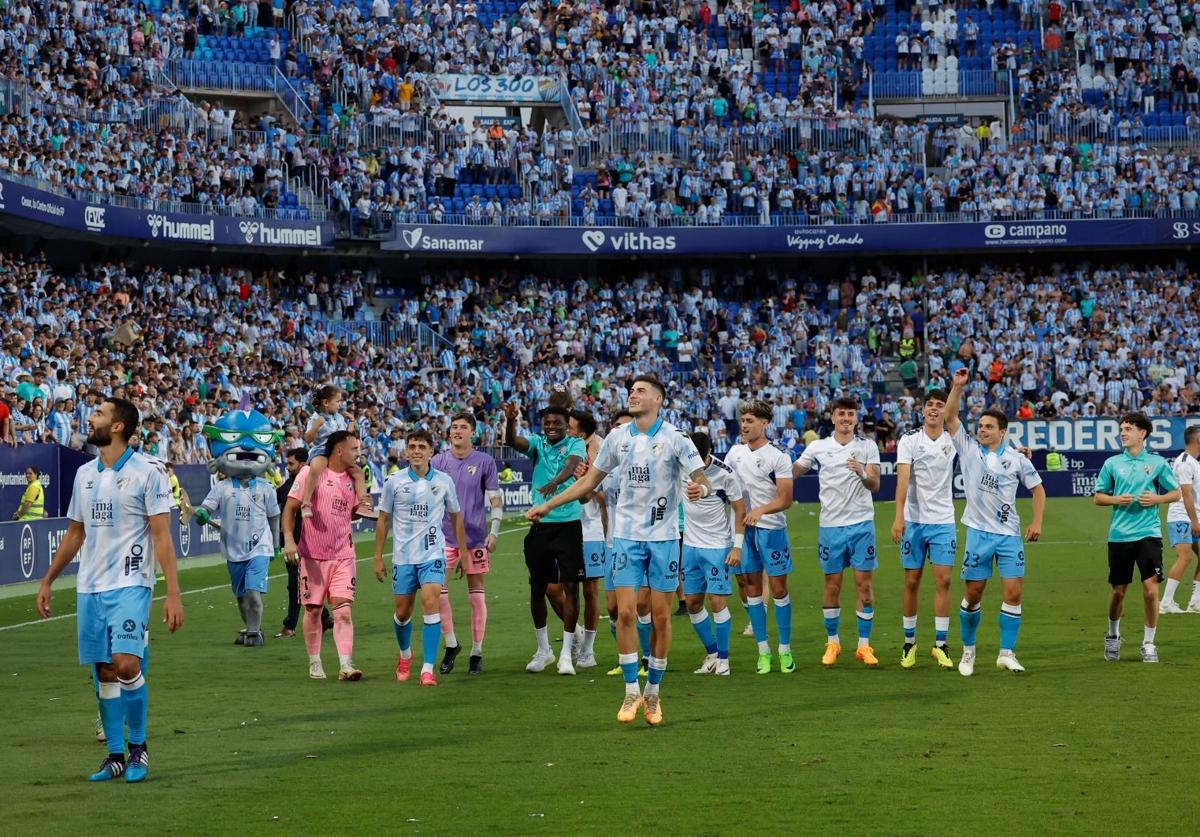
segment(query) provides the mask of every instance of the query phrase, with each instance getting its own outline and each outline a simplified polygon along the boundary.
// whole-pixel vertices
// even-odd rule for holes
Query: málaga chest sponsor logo
[[[640,231],[633,231],[616,234],[608,234],[598,229],[584,230],[581,236],[581,242],[590,252],[595,253],[604,250],[615,252],[671,252],[677,248],[677,236],[648,234]]]
[[[215,221],[211,219],[204,222],[175,222],[163,215],[157,214],[148,214],[145,219],[152,237],[170,240],[177,240],[215,242]]]
[[[422,226],[406,230],[401,230],[400,239],[408,249],[417,250],[444,251],[484,251],[485,239],[477,238],[426,235]]]

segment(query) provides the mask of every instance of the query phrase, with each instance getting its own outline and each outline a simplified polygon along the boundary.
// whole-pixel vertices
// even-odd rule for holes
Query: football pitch
[[[694,676],[703,652],[686,618],[673,618],[674,643],[663,688],[664,723],[659,728],[615,722],[622,691],[607,621],[602,621],[596,645],[601,666],[571,678],[523,671],[534,649],[519,525],[510,521],[487,581],[489,617],[484,676],[466,676],[466,653],[435,690],[395,681],[390,585],[374,581],[367,544],[360,544],[355,663],[366,673],[361,683],[337,683],[332,635],[325,636],[326,682],[309,681],[302,637],[273,640],[284,610],[285,578],[271,579],[263,648],[235,647],[237,617],[223,565],[183,570],[186,625],[172,637],[161,625],[161,600],[154,603],[150,672],[150,780],[141,786],[86,783],[105,753],[92,736],[96,708],[87,670],[77,665],[73,617],[35,624],[32,589],[0,600],[1,695],[9,729],[0,739],[0,757],[9,769],[1,797],[9,834],[86,834],[122,828],[144,833],[572,834],[629,831],[672,834],[769,833],[943,834],[948,833],[1196,833],[1200,820],[1190,784],[1200,760],[1200,724],[1192,711],[1200,676],[1200,613],[1162,617],[1158,635],[1161,664],[1140,663],[1141,600],[1131,597],[1123,625],[1126,642],[1121,663],[1104,663],[1107,513],[1085,499],[1049,500],[1042,543],[1028,545],[1024,618],[1017,650],[1026,674],[996,671],[998,582],[986,594],[975,677],[937,669],[928,655],[933,633],[931,573],[923,591],[917,669],[899,669],[901,569],[889,535],[892,504],[877,507],[880,552],[874,644],[881,665],[869,671],[855,660],[852,584],[843,592],[843,654],[836,669],[824,670],[815,506],[792,507],[795,674],[754,675],[754,640],[741,636],[746,612],[734,603],[733,677]],[[455,580],[452,593],[460,641],[470,642],[465,581]],[[75,593],[60,582],[54,600],[56,616],[72,612]],[[957,605],[962,589],[955,570],[951,647],[958,657]],[[1186,604],[1190,572],[1176,599]]]

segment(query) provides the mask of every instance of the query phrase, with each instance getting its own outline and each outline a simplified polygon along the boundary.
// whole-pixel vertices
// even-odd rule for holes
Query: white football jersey
[[[274,552],[274,536],[270,519],[279,516],[280,512],[274,488],[266,480],[255,478],[247,482],[240,479],[225,479],[213,486],[201,506],[221,523],[220,538],[223,554],[227,561],[243,562],[259,556],[272,556]]]
[[[443,531],[443,522],[446,512],[459,513],[460,508],[454,483],[450,476],[431,467],[424,477],[419,477],[408,467],[395,473],[385,481],[379,510],[391,515],[393,544],[392,563],[398,565],[418,565],[437,559],[444,559],[445,537]]]
[[[769,443],[751,451],[748,445],[739,443],[731,448],[725,456],[725,464],[732,468],[744,487],[747,498],[747,512],[773,501],[777,494],[777,479],[792,479],[792,462],[786,453]],[[761,529],[786,529],[786,512],[775,512],[762,517],[755,527]]]
[[[580,517],[582,529],[582,541],[587,542],[598,542],[604,540],[604,523],[601,518],[602,513],[600,507],[595,499],[586,503],[580,503]],[[602,445],[604,439],[597,434],[593,437]]]
[[[611,530],[613,537],[642,542],[675,541],[679,536],[677,511],[682,477],[703,469],[703,462],[690,438],[660,417],[646,433],[639,432],[634,421],[610,433],[602,445],[594,467],[615,477],[618,496]]]
[[[807,446],[797,461],[802,467],[818,469],[820,510],[819,525],[826,528],[848,526],[874,520],[873,499],[859,475],[845,466],[852,458],[864,465],[879,465],[880,460],[877,443],[856,434],[846,445],[839,444],[832,436],[816,440]]]
[[[896,451],[896,463],[910,465],[909,483],[904,512],[905,520],[910,523],[927,524],[951,524],[955,523],[953,499],[953,477],[956,452],[949,434],[944,431],[937,439],[931,439],[923,428],[900,437]]]
[[[712,494],[697,501],[691,501],[685,498],[683,502],[685,521],[683,536],[683,545],[704,548],[732,548],[733,531],[730,516],[732,502],[743,499],[744,489],[736,474],[727,464],[714,457],[704,472],[712,487]],[[689,478],[683,477],[681,491],[685,490]]]
[[[1185,485],[1191,486],[1194,502],[1200,503],[1200,462],[1185,451],[1172,460],[1171,467],[1181,487]],[[1178,522],[1191,522],[1182,498],[1168,505],[1167,523]]]
[[[997,453],[990,452],[969,435],[962,422],[952,436],[963,475],[966,506],[961,520],[964,525],[981,531],[1003,535],[1022,536],[1016,502],[1019,483],[1031,490],[1043,481],[1028,458],[1005,442]]]
[[[155,557],[149,522],[151,516],[169,513],[172,507],[171,488],[164,468],[129,448],[111,468],[106,468],[98,457],[77,470],[67,515],[70,520],[84,524],[85,538],[78,555],[79,568],[76,588],[79,593],[96,593],[127,587],[155,587]]]

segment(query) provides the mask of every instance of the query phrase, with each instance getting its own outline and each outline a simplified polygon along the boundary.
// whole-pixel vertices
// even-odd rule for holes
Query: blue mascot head
[[[283,432],[273,428],[270,420],[257,410],[232,410],[210,424],[204,426],[203,433],[209,443],[212,458],[207,467],[211,473],[220,473],[230,478],[246,479],[264,475],[274,463],[276,445],[283,439]]]

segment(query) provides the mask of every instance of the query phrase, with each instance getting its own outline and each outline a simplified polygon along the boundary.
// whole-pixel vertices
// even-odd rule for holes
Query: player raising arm
[[[1025,531],[1025,541],[1037,541],[1041,534],[1046,495],[1041,479],[1029,459],[1006,443],[1008,421],[1003,411],[988,409],[980,415],[975,440],[969,436],[959,417],[962,392],[971,374],[963,368],[956,372],[946,406],[946,426],[957,453],[964,480],[966,502],[962,522],[967,530],[961,578],[966,582],[959,615],[963,649],[958,668],[961,675],[969,676],[974,673],[976,633],[982,617],[981,600],[987,583],[997,565],[1003,585],[1003,602],[999,614],[1000,648],[996,667],[1015,672],[1025,671],[1014,654],[1021,621],[1021,603],[1025,558],[1016,503],[1018,485],[1023,484],[1033,496],[1033,520]]]

